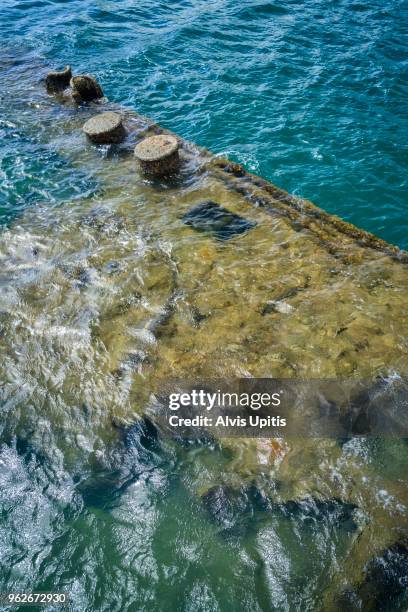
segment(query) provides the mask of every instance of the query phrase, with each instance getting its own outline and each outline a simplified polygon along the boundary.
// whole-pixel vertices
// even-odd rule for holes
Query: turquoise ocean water
[[[151,117],[184,136],[219,153],[225,153],[289,191],[307,197],[320,206],[400,246],[408,247],[407,182],[406,174],[408,119],[406,100],[408,60],[407,50],[408,4],[399,0],[363,2],[352,0],[328,2],[322,0],[252,1],[237,3],[230,0],[207,0],[163,2],[144,0],[3,0],[0,9],[0,30],[2,51],[27,66],[26,80],[37,59],[56,69],[70,62],[77,70],[98,74],[108,97]],[[21,127],[16,135],[10,122],[10,102],[6,83],[0,93],[3,143],[0,155],[0,218],[3,222],[39,199],[53,201],[75,195],[67,177],[55,184],[55,176],[65,174],[48,152],[39,151]]]

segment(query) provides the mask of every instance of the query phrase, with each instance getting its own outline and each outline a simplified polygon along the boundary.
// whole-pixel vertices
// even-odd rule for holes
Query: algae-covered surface
[[[408,255],[245,172],[240,167],[180,140],[182,165],[178,175],[162,182],[145,179],[138,171],[132,149],[139,140],[162,129],[135,113],[107,103],[78,107],[47,96],[40,83],[32,87],[29,104],[20,99],[21,130],[70,170],[76,194],[53,207],[39,200],[4,227],[0,235],[0,367],[2,419],[2,503],[5,510],[2,590],[22,587],[71,592],[71,609],[165,609],[243,609],[329,609],[340,605],[338,596],[347,584],[346,606],[359,601],[372,607],[385,600],[392,610],[405,606],[402,575],[406,572],[407,504],[406,482],[407,450],[405,440],[227,440],[183,446],[139,425],[150,396],[169,378],[194,379],[249,377],[311,379],[401,377],[408,376]],[[94,113],[112,109],[123,113],[129,134],[123,144],[111,147],[90,145],[80,128]],[[225,238],[185,221],[198,204],[211,201],[224,209],[248,222],[248,227]],[[392,558],[393,578],[378,579],[379,569],[370,569],[374,557]]]

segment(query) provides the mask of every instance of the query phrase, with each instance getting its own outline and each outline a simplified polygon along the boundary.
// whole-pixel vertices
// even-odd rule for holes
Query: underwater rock
[[[179,145],[178,140],[174,136],[162,134],[146,138],[139,143],[135,148],[134,154],[143,173],[147,175],[160,177],[165,176],[177,171],[180,162],[179,153]]]
[[[285,502],[276,502],[269,498],[255,483],[235,489],[232,487],[219,485],[211,488],[201,498],[204,507],[213,521],[227,533],[232,533],[246,531],[255,527],[260,520],[267,515],[299,521],[306,525],[324,521],[347,533],[352,533],[357,527],[354,517],[355,505],[336,499],[321,500],[313,497]]]
[[[151,419],[144,415],[143,417],[138,418],[136,422],[129,426],[121,426],[115,422],[112,423],[116,429],[120,431],[123,442],[126,448],[135,448],[147,450],[157,449],[158,440],[158,429]]]
[[[104,97],[102,89],[96,79],[88,75],[80,75],[71,78],[70,83],[72,90],[72,96],[75,101],[79,103],[83,101],[86,102],[96,100]]]
[[[247,231],[255,226],[256,222],[248,220],[230,211],[211,200],[207,200],[200,203],[193,207],[182,217],[182,221],[187,225],[198,231],[210,234],[220,240],[228,240]]]
[[[253,528],[256,524],[256,517],[259,519],[263,514],[273,512],[274,505],[271,501],[259,487],[252,483],[236,489],[230,486],[222,485],[215,486],[209,489],[201,498],[203,505],[213,522],[217,524],[225,533],[239,533]]]
[[[202,500],[204,506],[211,518],[215,523],[224,529],[230,529],[235,526],[237,522],[248,511],[248,501],[244,490],[235,491],[233,488],[219,485],[211,488],[203,495]]]
[[[100,470],[91,475],[76,485],[77,494],[78,492],[86,505],[99,508],[104,508],[111,505],[114,500],[120,495],[123,486],[125,482],[130,485],[132,481],[128,481],[120,470],[104,471]]]
[[[367,565],[365,571],[365,577],[361,584],[354,589],[349,588],[343,591],[336,601],[336,610],[362,610],[366,611],[395,610],[406,610],[408,602],[408,542],[404,540],[394,544],[385,550],[381,556],[374,557]]]
[[[319,499],[312,497],[299,500],[291,500],[279,505],[277,509],[287,518],[291,518],[295,517],[303,522],[309,522],[320,521],[327,519],[330,525],[332,524],[346,532],[350,533],[357,529],[357,525],[354,518],[354,512],[358,507],[354,504],[342,501],[338,499]]]
[[[119,143],[125,138],[126,131],[123,125],[122,118],[119,114],[109,111],[97,115],[88,120],[83,127],[83,131],[92,142],[99,144]]]
[[[147,417],[140,417],[135,424],[128,426],[113,420],[112,425],[119,433],[120,444],[112,454],[113,460],[111,465],[98,465],[87,478],[78,483],[76,488],[86,505],[95,507],[106,508],[115,504],[131,485],[147,473],[151,474],[163,460],[157,429],[153,422]]]
[[[406,379],[399,377],[391,377],[389,378],[380,378],[371,385],[355,394],[342,412],[340,422],[349,434],[354,435],[395,435],[402,437],[408,437],[408,419],[407,415],[408,401],[408,387]]]
[[[69,87],[72,76],[72,71],[70,66],[68,64],[63,71],[53,71],[49,73],[46,78],[46,88],[49,93],[54,93],[61,92]]]
[[[366,579],[359,589],[358,593],[363,602],[374,600],[376,609],[385,609],[381,606],[389,605],[393,599],[397,599],[403,592],[407,593],[408,585],[408,541],[403,542],[399,542],[386,549],[381,557],[375,557],[368,565],[366,573]]]

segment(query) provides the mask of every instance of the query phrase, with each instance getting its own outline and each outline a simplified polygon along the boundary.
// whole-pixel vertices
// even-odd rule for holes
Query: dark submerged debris
[[[218,239],[224,241],[246,232],[255,226],[256,222],[248,220],[230,211],[211,200],[207,200],[198,204],[189,210],[182,218],[183,222],[187,225],[198,231],[208,233]]]
[[[224,167],[224,171],[228,173],[232,174],[237,177],[241,177],[245,176],[245,169],[240,164],[232,162],[228,162]]]
[[[203,321],[207,320],[209,315],[207,314],[202,313],[200,309],[194,306],[191,310],[191,314],[193,323],[195,327],[199,327]]]

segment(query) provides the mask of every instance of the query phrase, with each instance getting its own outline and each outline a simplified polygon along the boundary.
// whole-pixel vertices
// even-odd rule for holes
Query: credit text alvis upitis
[[[219,410],[230,408],[248,408],[254,411],[268,407],[279,407],[281,403],[280,393],[233,393],[217,391],[212,393],[201,389],[188,392],[169,394],[168,408],[172,411],[176,411],[182,408],[191,408],[201,410],[210,411],[215,408]],[[220,415],[214,418],[206,414],[198,414],[188,417],[171,414],[169,418],[169,425],[174,427],[253,427],[260,429],[267,427],[286,427],[286,418],[278,416],[261,416],[253,413],[248,416],[234,415]]]

